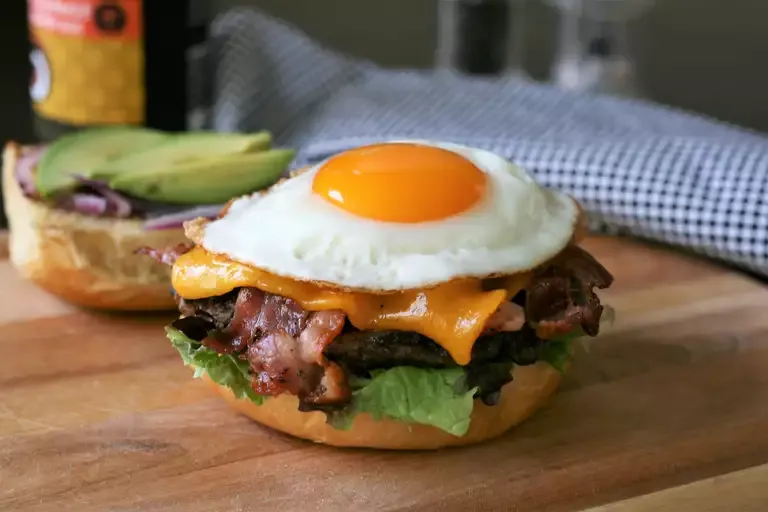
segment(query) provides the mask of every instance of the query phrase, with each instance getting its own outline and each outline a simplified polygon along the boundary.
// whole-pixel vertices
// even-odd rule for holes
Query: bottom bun
[[[9,241],[10,260],[22,275],[47,291],[67,301],[84,307],[110,310],[139,311],[176,309],[170,290],[170,268],[144,256],[133,254],[140,246],[164,247],[187,241],[181,228],[167,230],[145,231],[140,220],[99,218],[51,208],[42,202],[31,200],[24,195],[14,174],[22,148],[16,144],[7,144],[3,157],[3,186],[4,204],[10,230]]]
[[[205,375],[205,380],[236,410],[263,425],[287,434],[319,443],[342,447],[356,447],[399,450],[417,450],[438,449],[443,447],[474,444],[497,437],[528,418],[548,400],[558,387],[561,377],[559,372],[546,363],[540,362],[532,366],[514,367],[514,381],[503,387],[499,403],[494,406],[488,406],[479,401],[475,401],[469,431],[460,438],[434,427],[385,419],[377,421],[366,413],[358,414],[350,430],[337,430],[325,422],[325,414],[321,412],[298,412],[298,399],[292,395],[284,394],[266,400],[259,406],[247,400],[236,399],[230,390],[213,382]]]

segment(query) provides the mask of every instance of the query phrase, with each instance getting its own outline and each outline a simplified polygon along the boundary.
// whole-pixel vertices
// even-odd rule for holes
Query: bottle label
[[[126,124],[144,124],[145,110],[142,0],[28,0],[28,14],[32,46],[30,56],[33,72],[30,87],[30,93],[35,111],[43,117],[63,123],[77,125]]]

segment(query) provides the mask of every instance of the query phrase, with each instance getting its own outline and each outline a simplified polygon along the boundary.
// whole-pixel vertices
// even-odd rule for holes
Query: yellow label
[[[33,69],[30,93],[35,111],[41,116],[64,123],[78,125],[121,124],[143,124],[145,115],[144,60],[142,37],[142,0],[29,0],[29,19],[32,48],[30,56]]]

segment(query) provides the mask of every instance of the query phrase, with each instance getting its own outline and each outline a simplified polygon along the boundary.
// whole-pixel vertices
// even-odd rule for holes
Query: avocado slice
[[[285,171],[295,155],[295,151],[288,149],[276,149],[262,152],[226,155],[181,163],[164,168],[160,171],[153,169],[118,174],[109,182],[112,188],[144,199],[168,203],[183,204],[213,204],[225,202],[233,198],[259,190],[275,182]]]
[[[63,136],[51,144],[39,162],[35,175],[36,186],[41,195],[46,197],[60,191],[69,189],[75,186],[76,182],[72,174],[90,175],[93,170],[111,160],[127,153],[158,145],[167,139],[168,135],[159,131],[135,127],[124,127],[120,126],[88,129]]]
[[[199,161],[205,161],[224,155],[262,151],[270,148],[272,141],[271,135],[266,131],[250,134],[229,133],[204,131],[173,135],[161,144],[114,159],[93,170],[90,177],[108,181],[123,173],[144,172],[159,172],[171,167]]]

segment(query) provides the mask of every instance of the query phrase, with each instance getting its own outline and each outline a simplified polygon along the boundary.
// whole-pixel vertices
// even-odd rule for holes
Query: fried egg
[[[207,251],[276,275],[302,281],[320,282],[342,288],[374,292],[386,292],[429,287],[460,278],[477,278],[515,274],[534,268],[558,253],[569,243],[579,217],[579,207],[570,196],[539,186],[524,169],[493,153],[480,149],[435,141],[401,140],[352,149],[329,158],[266,191],[235,200],[223,217],[206,224],[195,241]]]

